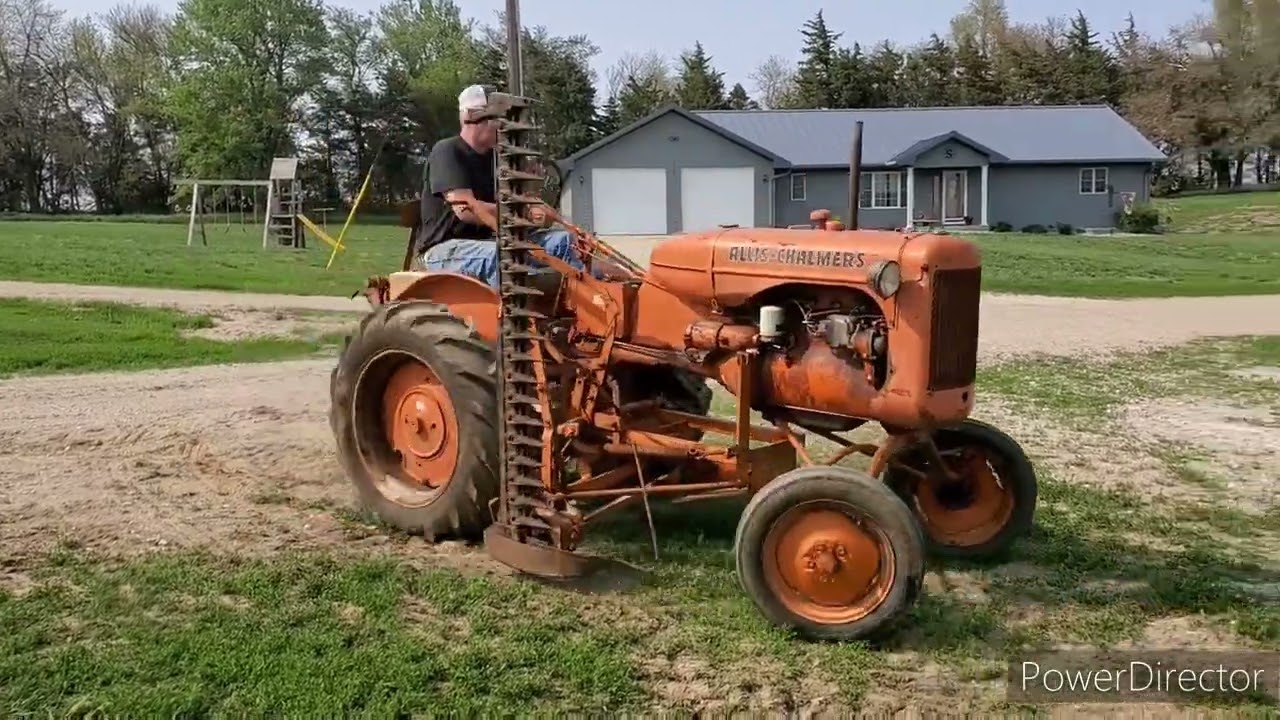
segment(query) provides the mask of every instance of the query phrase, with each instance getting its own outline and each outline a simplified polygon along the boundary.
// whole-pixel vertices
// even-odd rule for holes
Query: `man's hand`
[[[469,223],[486,226],[496,231],[496,205],[479,200],[470,189],[455,189],[445,193],[446,201],[451,204],[454,212],[459,218]]]
[[[551,220],[549,216],[546,212],[545,206],[541,204],[530,205],[529,212],[529,219],[543,228],[547,227],[551,224]]]

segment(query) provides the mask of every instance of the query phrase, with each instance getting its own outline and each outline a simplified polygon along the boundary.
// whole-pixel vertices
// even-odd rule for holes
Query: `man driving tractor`
[[[488,100],[488,92],[481,85],[471,85],[459,95],[460,133],[435,143],[428,157],[426,185],[422,198],[422,223],[417,240],[412,269],[460,273],[486,282],[496,290],[499,284],[497,246],[493,222],[497,214],[494,150],[497,140],[497,120]],[[547,253],[581,270],[583,265],[574,251],[571,234],[564,229],[543,229],[531,234],[531,239],[543,246]],[[541,206],[533,206],[529,218],[547,228],[551,222]]]

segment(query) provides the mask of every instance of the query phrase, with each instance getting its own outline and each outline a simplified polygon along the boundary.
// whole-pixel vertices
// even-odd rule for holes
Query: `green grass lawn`
[[[308,355],[334,343],[334,337],[315,340],[268,338],[229,342],[186,336],[182,333],[212,327],[214,321],[207,316],[191,315],[172,310],[103,303],[64,303],[0,298],[0,376],[127,369],[132,370],[223,363],[267,361]]]
[[[1266,191],[1216,194],[1182,197],[1160,198],[1153,201],[1173,233],[1218,233],[1229,232],[1252,233],[1280,231],[1280,192]]]
[[[326,270],[330,247],[316,240],[308,250],[261,249],[258,231],[210,229],[208,246],[185,246],[185,228],[171,224],[31,221],[0,223],[0,279],[321,295],[351,295],[370,274],[384,274],[398,268],[403,255],[404,231],[391,225],[355,224],[349,232],[349,248]],[[1201,235],[1183,234],[1149,237],[1092,237],[1008,234],[971,235],[984,250],[984,287],[991,291],[1097,297],[1258,294],[1280,292],[1280,234]]]
[[[983,257],[983,287],[989,291],[1087,297],[1136,297],[1211,296],[1280,293],[1280,233],[1249,235],[1168,235],[1145,237],[1101,237],[1004,234],[994,233],[970,236],[981,246]]]
[[[0,222],[0,279],[108,285],[347,296],[361,287],[370,274],[384,274],[398,268],[403,256],[405,234],[395,227],[382,225],[353,226],[344,242],[348,249],[339,253],[330,270],[325,268],[332,248],[319,240],[310,240],[308,249],[262,248],[260,230],[233,225],[229,230],[210,227],[207,246],[186,246],[186,227],[160,223],[53,222]],[[331,235],[336,236],[339,230],[330,224]]]
[[[88,556],[70,547],[43,562],[23,594],[0,590],[0,712],[150,717],[215,715],[314,717],[496,714],[514,712],[637,712],[653,706],[686,711],[721,700],[816,694],[847,710],[927,663],[965,683],[1000,681],[1008,657],[1061,643],[1100,648],[1141,637],[1149,621],[1202,614],[1211,625],[1230,628],[1256,647],[1280,651],[1280,613],[1273,604],[1248,600],[1233,582],[1275,583],[1277,575],[1225,548],[1205,524],[1173,510],[1153,510],[1142,498],[1067,485],[1044,473],[1041,513],[1034,533],[1005,564],[953,566],[921,600],[897,632],[879,646],[801,642],[763,621],[741,589],[733,570],[732,537],[741,504],[654,508],[662,558],[653,560],[643,519],[624,516],[595,528],[584,551],[622,559],[648,569],[633,583],[591,594],[525,580],[471,575],[385,558],[340,558],[316,552],[263,560],[176,553],[122,562]],[[412,554],[419,540],[392,537],[401,554]]]

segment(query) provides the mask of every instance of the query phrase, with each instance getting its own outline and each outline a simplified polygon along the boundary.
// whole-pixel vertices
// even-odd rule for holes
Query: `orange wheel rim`
[[[368,409],[378,412],[379,431],[366,439],[376,444],[386,444],[372,456],[386,458],[388,464],[379,463],[386,474],[375,485],[388,500],[405,507],[419,507],[429,504],[449,482],[456,468],[459,452],[459,433],[455,411],[447,390],[427,365],[417,358],[396,352],[381,355],[366,370],[372,385],[375,377],[387,377],[379,397],[369,399],[376,404]]]
[[[915,498],[922,524],[930,536],[940,543],[955,546],[974,546],[990,541],[1006,526],[1013,514],[1015,502],[1012,488],[1001,480],[993,468],[986,452],[976,448],[964,448],[958,462],[950,463],[950,469],[960,477],[958,481],[939,484],[924,479],[917,484]]]
[[[823,502],[801,504],[786,511],[774,524],[765,538],[762,557],[766,582],[779,600],[790,612],[811,622],[826,624],[843,624],[858,621],[868,616],[884,602],[892,586],[896,570],[896,563],[887,537],[873,523],[857,514],[853,506],[844,503]]]

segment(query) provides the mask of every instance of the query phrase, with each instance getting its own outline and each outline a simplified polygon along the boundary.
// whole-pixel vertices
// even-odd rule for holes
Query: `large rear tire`
[[[740,519],[735,539],[736,568],[741,584],[762,614],[775,624],[793,629],[808,639],[849,641],[873,638],[889,628],[909,610],[920,593],[925,567],[925,545],[918,526],[908,507],[883,484],[853,469],[836,466],[811,466],[788,471],[768,483],[752,498]]]
[[[331,377],[330,421],[340,462],[365,509],[395,528],[433,540],[446,537],[477,540],[492,520],[488,502],[499,493],[496,380],[494,350],[465,323],[439,304],[416,301],[379,306],[365,317],[344,348]]]

